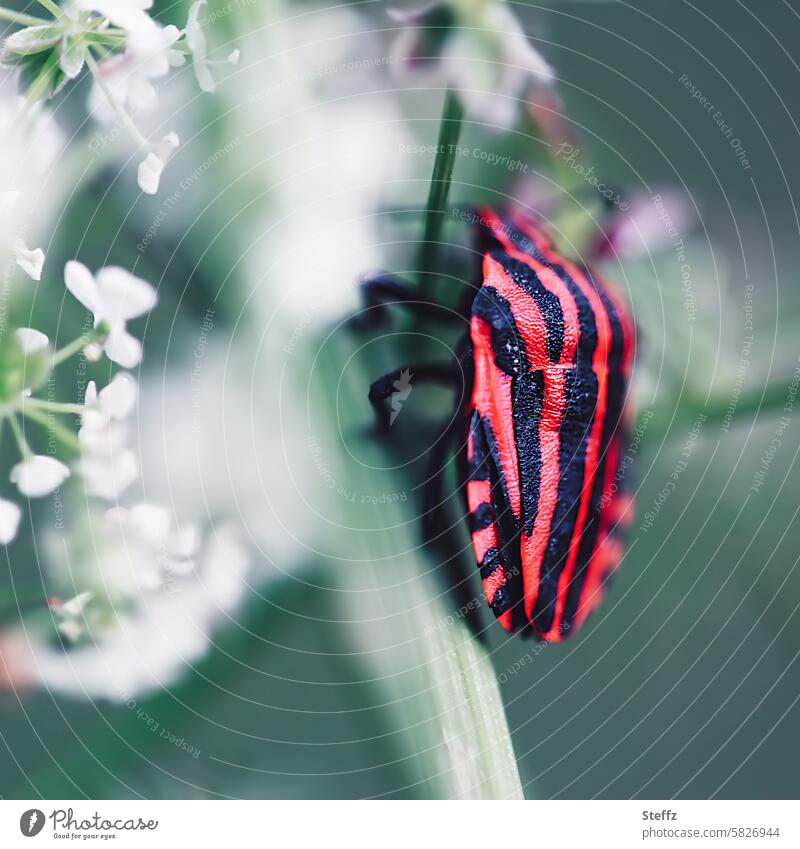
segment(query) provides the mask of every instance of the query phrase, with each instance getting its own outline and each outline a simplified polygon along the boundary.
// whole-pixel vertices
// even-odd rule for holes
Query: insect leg
[[[424,488],[424,510],[422,518],[423,539],[426,544],[435,545],[438,539],[450,529],[453,523],[449,521],[444,483],[448,465],[448,456],[452,451],[457,437],[464,432],[465,427],[461,416],[457,415],[442,431],[429,453],[426,474],[426,482]]]
[[[447,587],[457,606],[457,616],[463,619],[475,637],[483,640],[483,625],[473,583],[474,562],[464,547],[461,528],[463,519],[462,507],[459,498],[456,512],[452,511],[445,485],[449,452],[458,447],[457,442],[465,434],[465,423],[462,415],[457,415],[442,432],[429,454],[423,502],[422,531],[424,544],[435,553],[440,563],[446,569]]]
[[[387,431],[393,422],[393,410],[385,403],[391,396],[404,392],[412,385],[420,383],[437,383],[445,386],[460,387],[462,379],[460,370],[456,362],[434,363],[410,364],[386,374],[374,381],[370,387],[368,398],[375,412],[378,428]]]
[[[380,327],[386,320],[387,308],[392,305],[398,305],[417,316],[442,322],[461,322],[462,318],[455,312],[433,301],[427,300],[420,291],[400,278],[389,274],[379,274],[361,281],[363,309],[354,321],[362,326]]]

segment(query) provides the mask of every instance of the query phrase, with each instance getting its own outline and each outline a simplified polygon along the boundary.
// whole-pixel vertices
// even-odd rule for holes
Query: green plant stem
[[[435,268],[435,263],[440,237],[446,218],[447,204],[456,154],[456,149],[463,121],[464,110],[457,95],[453,90],[447,90],[440,124],[436,155],[431,180],[425,216],[423,239],[420,248],[419,261],[420,287],[428,286],[430,277]]]
[[[77,436],[56,420],[50,418],[44,411],[36,409],[27,409],[23,408],[22,412],[25,417],[41,425],[66,447],[76,452],[80,453],[80,443]]]
[[[25,398],[21,406],[24,415],[26,408],[43,410],[47,412],[80,415],[86,412],[84,407],[79,404],[54,402],[36,398]]]
[[[23,113],[24,120],[28,120],[36,103],[49,93],[52,75],[58,64],[58,52],[54,50],[46,60],[40,72],[27,91]]]
[[[49,23],[47,19],[40,18],[11,10],[4,7],[0,7],[0,20],[4,20],[22,26],[30,26],[45,25]]]
[[[109,333],[109,328],[105,322],[102,322],[95,327],[91,333],[85,334],[54,353],[52,359],[51,364],[53,368],[82,350],[91,343],[100,339]]]
[[[457,606],[460,602],[457,591],[447,595],[437,588],[434,572],[442,574],[447,586],[459,581],[437,553],[425,552],[408,542],[418,514],[411,506],[398,502],[386,504],[380,513],[358,519],[349,500],[337,497],[328,514],[337,526],[361,528],[343,549],[355,560],[344,569],[339,560],[331,559],[329,580],[343,609],[335,617],[348,623],[349,650],[368,666],[368,674],[382,690],[380,700],[398,732],[392,736],[406,753],[403,759],[413,769],[415,786],[424,797],[518,799],[523,795],[496,676],[487,651],[473,635]],[[374,468],[394,467],[397,490],[410,490],[415,474],[400,472],[389,446],[371,440],[363,446],[362,463],[355,464],[336,435],[363,427],[368,406],[363,397],[367,375],[351,368],[341,381],[342,365],[350,355],[352,342],[343,336],[327,344],[318,371],[313,374],[315,395],[326,408],[335,410],[338,396],[351,399],[334,427],[332,422],[326,456],[332,468],[346,469],[348,485],[355,492],[369,492],[375,485]],[[308,374],[310,370],[295,359],[297,374]],[[317,353],[317,343],[310,343],[307,350]],[[379,611],[366,617],[363,610]]]
[[[126,38],[124,35],[109,34],[108,32],[86,32],[83,36],[87,42],[93,46],[105,46],[110,48],[119,47],[124,45]]]
[[[64,17],[64,14],[60,7],[52,0],[36,0],[40,5],[52,14],[57,18],[61,18]]]
[[[27,458],[33,454],[25,438],[21,427],[15,413],[7,417],[19,450],[23,460],[27,460]]]

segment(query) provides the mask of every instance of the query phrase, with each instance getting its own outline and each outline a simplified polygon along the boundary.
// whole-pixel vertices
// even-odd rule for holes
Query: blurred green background
[[[567,112],[579,129],[581,150],[603,178],[630,193],[678,188],[697,206],[698,220],[686,231],[698,321],[687,328],[677,262],[671,252],[605,269],[632,301],[641,334],[639,407],[657,412],[636,458],[637,513],[626,558],[601,610],[573,641],[538,649],[488,627],[487,636],[527,797],[790,798],[798,796],[800,666],[797,461],[800,431],[793,416],[761,489],[750,491],[780,412],[751,408],[765,386],[787,387],[798,360],[798,107],[800,7],[797,3],[598,2],[514,4],[528,31],[557,71]],[[233,621],[217,631],[207,656],[162,692],[137,699],[141,709],[201,752],[197,758],[151,733],[134,710],[34,691],[0,694],[0,794],[4,797],[298,798],[423,797],[437,792],[420,769],[403,697],[393,703],[383,680],[399,673],[385,658],[378,674],[351,621],[376,611],[343,601],[333,574],[343,567],[338,546],[317,537],[320,520],[311,493],[307,514],[295,515],[294,535],[307,550],[289,555],[257,538],[258,501],[244,519],[257,553],[252,592]],[[303,307],[275,330],[269,324],[290,278],[270,279],[269,250],[258,255],[254,234],[279,219],[288,196],[300,210],[325,190],[325,176],[282,184],[281,166],[268,164],[273,153],[289,148],[293,124],[318,107],[291,85],[260,97],[286,48],[262,3],[240,3],[211,29],[218,45],[242,44],[242,64],[216,95],[175,100],[183,145],[157,198],[141,198],[117,158],[98,164],[47,235],[50,270],[76,255],[93,268],[113,261],[158,284],[161,302],[146,326],[144,369],[153,377],[156,402],[174,368],[186,383],[186,358],[207,308],[214,306],[217,352],[250,393],[255,361],[272,358],[303,323]],[[730,430],[709,420],[675,489],[646,533],[639,525],[672,472],[708,394],[728,401],[742,349],[744,285],[753,285],[753,357]],[[411,182],[392,171],[397,148],[376,146],[367,160],[377,209],[423,200],[432,159],[418,158]],[[331,77],[326,108],[344,110],[369,94],[370,104],[398,97],[382,70],[370,70],[355,94]],[[401,94],[404,133],[433,144],[440,96]],[[169,192],[234,138],[240,140],[187,190],[143,253],[136,248]],[[353,3],[341,39],[359,56],[358,27],[386,42],[385,3]],[[13,306],[25,324],[32,308],[40,327],[55,336],[75,304],[30,296]],[[678,80],[683,73],[709,97],[745,146],[751,170],[744,170],[721,130]],[[457,160],[453,203],[467,202],[501,176]],[[335,310],[312,333],[299,332],[309,359],[293,358],[287,377],[305,391],[314,356],[334,319]],[[16,587],[37,587],[40,563],[30,541],[16,547],[7,567]],[[284,389],[270,385],[258,398],[257,415],[307,427],[305,400],[294,413],[278,402]],[[300,16],[292,37],[312,43],[326,32],[323,7],[292,2],[286,14]],[[82,133],[85,86],[65,92],[56,108],[59,122]],[[466,141],[524,155],[525,138],[489,136],[467,126]],[[386,268],[406,247],[390,220],[380,222]],[[336,265],[337,255],[309,227],[307,249]],[[156,3],[163,20],[184,21],[187,5]],[[227,387],[205,386],[204,404],[225,406]],[[375,472],[375,492],[396,490],[391,472]],[[320,62],[311,49],[293,57],[312,71]],[[321,392],[309,408],[321,416],[332,400]],[[372,520],[361,517],[345,535],[358,539]],[[340,347],[331,356],[338,374],[349,354]],[[318,165],[311,150],[298,151],[311,170]],[[6,604],[4,620],[12,624],[19,613]],[[318,145],[328,145],[324,120]],[[275,521],[265,506],[262,523]]]

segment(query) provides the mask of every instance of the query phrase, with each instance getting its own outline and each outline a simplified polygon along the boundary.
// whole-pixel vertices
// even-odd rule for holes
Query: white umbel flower
[[[170,132],[163,139],[157,150],[149,152],[145,159],[139,164],[137,177],[139,186],[146,194],[155,195],[159,188],[161,175],[167,162],[179,146],[179,138],[176,133]]]
[[[198,529],[193,525],[186,525],[181,528],[175,528],[170,514],[165,508],[147,503],[134,505],[127,514],[131,525],[141,537],[157,550],[159,566],[168,573],[175,575],[187,575],[194,569],[193,558],[197,551],[199,542]]]
[[[214,92],[216,88],[216,83],[208,66],[208,55],[206,38],[199,20],[200,9],[206,4],[206,0],[197,0],[190,8],[185,31],[187,43],[192,54],[193,69],[199,85],[204,92]]]
[[[128,374],[122,372],[117,374],[111,382],[98,393],[94,381],[88,385],[79,437],[82,453],[77,469],[85,481],[87,493],[95,497],[114,501],[139,477],[139,463],[136,455],[127,445],[127,431],[122,423],[135,409],[138,397],[138,387],[135,380]]]
[[[146,12],[153,4],[153,0],[77,0],[76,5],[80,11],[95,12],[106,18],[115,25],[131,32],[137,32],[153,26],[154,22]]]
[[[115,430],[109,429],[104,434],[105,442],[99,441],[94,445],[92,451],[85,451],[77,467],[85,483],[87,493],[91,496],[113,502],[139,478],[139,464],[135,452],[125,446],[121,447],[117,444],[124,441],[124,435],[117,434]]]
[[[141,343],[126,331],[126,324],[128,320],[142,316],[151,310],[157,302],[156,292],[150,284],[119,267],[107,267],[100,270],[95,277],[84,264],[72,260],[65,266],[65,284],[78,301],[93,313],[96,325],[103,321],[107,322],[110,329],[102,348],[110,360],[126,368],[132,368],[141,361]]]
[[[192,55],[192,63],[195,76],[202,91],[210,93],[216,91],[217,85],[211,70],[211,65],[237,65],[240,58],[240,51],[235,49],[229,53],[225,60],[209,60],[207,41],[199,17],[201,8],[207,4],[207,0],[197,0],[190,8],[185,31],[186,43]]]
[[[20,238],[15,243],[14,250],[15,260],[18,266],[33,280],[38,282],[41,278],[45,257],[44,251],[39,248],[30,250]]]
[[[130,35],[126,51],[100,62],[96,72],[102,81],[102,87],[96,80],[89,97],[89,109],[97,120],[108,123],[117,119],[117,107],[128,109],[134,114],[152,111],[158,103],[158,94],[153,81],[166,76],[170,69],[184,62],[183,55],[174,49],[173,45],[180,37],[180,31],[174,26],[160,27],[153,25]],[[115,103],[109,101],[108,91]]]
[[[4,250],[14,250],[14,258],[26,273],[35,278],[41,257],[35,252],[28,253],[28,249],[20,238],[32,218],[35,199],[49,196],[56,191],[53,180],[62,173],[54,164],[64,152],[65,138],[49,111],[40,104],[31,104],[13,94],[17,87],[11,71],[4,73],[0,72],[0,137],[3,141],[0,171],[0,244]],[[43,223],[40,211],[34,218],[40,228]]]
[[[52,457],[44,455],[34,455],[12,467],[10,478],[11,482],[16,484],[21,494],[33,498],[42,497],[56,490],[70,475],[70,470],[65,464]]]
[[[85,608],[93,597],[93,592],[82,592],[65,602],[56,599],[49,604],[50,609],[59,620],[57,627],[58,631],[71,642],[77,642],[86,630]]]
[[[98,410],[109,419],[122,420],[128,417],[134,411],[138,398],[138,386],[135,379],[130,375],[124,372],[119,372],[106,387],[101,390],[97,396]],[[91,383],[92,391],[96,392],[93,381]],[[89,402],[89,390],[87,390],[87,406]]]
[[[128,612],[118,612],[111,627],[101,631],[91,627],[91,642],[65,653],[41,641],[28,643],[28,657],[19,659],[18,665],[26,672],[30,681],[49,690],[84,698],[102,698],[115,702],[122,702],[170,685],[207,651],[215,628],[233,615],[247,588],[248,555],[237,532],[228,525],[214,531],[206,544],[206,551],[197,570],[188,576],[176,578],[169,594],[159,587],[137,596],[137,602]],[[116,554],[125,558],[124,549]]]
[[[170,511],[158,504],[143,502],[130,507],[116,507],[106,511],[103,521],[103,536],[108,560],[118,560],[116,577],[109,582],[119,598],[138,599],[141,595],[159,588],[171,588],[176,577],[186,576],[195,571],[194,558],[199,548],[199,533],[194,525],[177,526]]]
[[[181,31],[173,25],[168,25],[164,27],[154,25],[130,34],[128,41],[128,53],[135,61],[136,72],[145,75],[149,78],[156,79],[167,75],[171,68],[181,65],[185,60],[183,54],[174,48],[175,43],[181,38]]]
[[[140,188],[144,193],[151,195],[155,195],[159,189],[161,175],[163,171],[165,163],[154,153],[150,152],[143,161],[139,164],[137,174],[137,181]]]
[[[81,414],[82,428],[87,438],[91,440],[90,433],[104,428],[113,420],[120,421],[124,420],[134,411],[138,398],[138,385],[135,379],[129,374],[125,372],[119,372],[114,377],[111,382],[98,393],[95,382],[90,380],[86,390],[83,413]]]
[[[46,350],[49,345],[49,339],[44,333],[32,328],[18,328],[15,333],[23,351],[27,355],[37,353]]]
[[[21,511],[18,505],[10,501],[4,499],[0,499],[0,544],[7,545],[15,538],[21,517]]]

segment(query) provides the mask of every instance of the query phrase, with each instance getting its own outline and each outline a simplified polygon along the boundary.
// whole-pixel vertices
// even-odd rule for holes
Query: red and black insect
[[[523,216],[501,217],[488,208],[476,212],[483,279],[469,306],[469,338],[458,370],[446,365],[408,366],[417,378],[454,382],[460,374],[464,410],[448,431],[461,439],[461,481],[464,488],[473,547],[487,601],[504,629],[558,642],[576,630],[599,602],[604,582],[621,558],[620,529],[629,519],[630,499],[616,486],[626,428],[626,401],[635,341],[634,327],[624,302],[588,267],[560,256],[540,227]],[[430,312],[437,310],[394,278],[380,277],[366,283],[371,305],[399,300]],[[382,417],[387,415],[382,402],[391,395],[399,370],[374,382],[369,397]],[[441,495],[435,490],[430,498],[432,511]],[[442,467],[441,447],[432,460]]]

